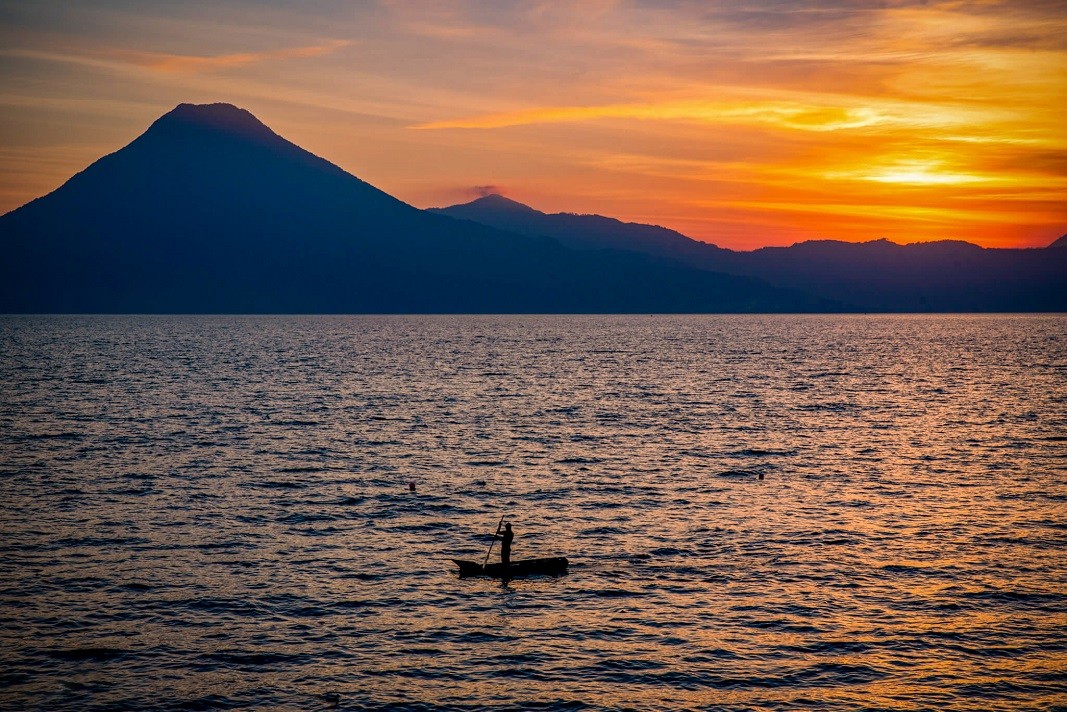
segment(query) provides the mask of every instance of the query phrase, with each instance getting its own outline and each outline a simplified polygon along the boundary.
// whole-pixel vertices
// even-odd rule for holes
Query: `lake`
[[[1067,315],[730,316],[1,317],[0,337],[0,708],[41,710],[398,709],[1067,710]],[[450,558],[482,560],[502,515],[515,525],[514,559],[566,555],[572,563],[566,576],[508,581],[458,578]]]

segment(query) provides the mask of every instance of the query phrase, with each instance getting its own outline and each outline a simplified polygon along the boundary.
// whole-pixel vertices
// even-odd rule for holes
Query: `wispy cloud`
[[[969,125],[978,114],[991,115],[993,111],[964,106],[917,104],[870,99],[864,101],[845,97],[822,96],[820,103],[787,100],[745,101],[717,101],[699,100],[652,103],[585,106],[543,107],[430,122],[413,126],[417,129],[492,129],[528,125],[590,121],[606,119],[626,119],[648,121],[682,121],[725,124],[740,123],[781,127],[795,130],[824,132],[877,126],[919,128],[960,126]]]
[[[492,195],[504,195],[506,192],[503,186],[491,184],[479,185],[472,186],[469,190],[470,194],[475,197],[486,197]]]
[[[224,70],[237,67],[284,59],[317,57],[325,55],[352,44],[346,40],[331,40],[315,45],[283,48],[269,51],[237,53],[208,56],[187,55],[137,51],[122,49],[110,49],[96,50],[94,54],[142,67],[163,72],[191,74]]]

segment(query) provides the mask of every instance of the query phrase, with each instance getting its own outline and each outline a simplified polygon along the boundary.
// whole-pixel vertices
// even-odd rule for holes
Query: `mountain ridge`
[[[883,238],[860,242],[820,239],[799,242],[787,247],[769,246],[742,253],[705,243],[659,226],[627,223],[601,216],[577,216],[567,213],[545,214],[509,199],[504,211],[500,202],[483,199],[433,210],[438,213],[527,234],[549,236],[576,250],[617,249],[635,251],[676,263],[722,273],[749,276],[783,288],[799,290],[869,311],[1067,311],[1067,250],[1043,248],[1026,249],[986,248],[958,239],[899,244]]]
[[[522,216],[535,215],[549,217],[580,218],[592,218],[621,225],[639,227],[671,234],[694,243],[733,253],[749,253],[767,249],[788,249],[811,244],[821,244],[851,246],[858,245],[876,246],[884,244],[902,248],[912,247],[923,249],[932,246],[957,246],[961,248],[985,250],[1031,250],[1067,246],[1067,234],[1044,247],[1022,248],[985,247],[969,241],[949,238],[903,243],[894,241],[884,237],[867,240],[851,241],[832,238],[814,238],[795,242],[787,246],[768,245],[746,250],[724,248],[710,242],[701,241],[669,228],[657,224],[634,222],[597,214],[564,211],[549,213],[494,192],[465,203],[442,207],[430,207],[427,211],[459,217],[465,215],[479,215],[478,208],[489,206],[493,209],[506,210]]]
[[[518,234],[419,210],[277,135],[251,114],[232,105],[181,105],[161,116],[127,146],[94,162],[54,191],[0,217],[0,312],[246,313],[573,312],[775,311],[844,308],[748,277],[717,274],[624,251],[608,250],[594,257],[569,250],[551,237]]]
[[[708,243],[699,242],[668,228],[659,226],[624,222],[615,218],[592,214],[558,213],[549,214],[505,197],[491,195],[482,197],[468,203],[444,208],[429,208],[430,212],[528,234],[540,234],[552,237],[568,247],[581,250],[596,249],[618,249],[643,251],[663,258],[676,259],[676,249],[688,250],[723,249]]]

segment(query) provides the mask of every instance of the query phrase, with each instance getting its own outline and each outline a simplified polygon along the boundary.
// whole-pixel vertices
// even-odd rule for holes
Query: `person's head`
[[[505,529],[510,532],[512,530],[512,526],[511,523],[507,523],[506,525],[505,523]]]

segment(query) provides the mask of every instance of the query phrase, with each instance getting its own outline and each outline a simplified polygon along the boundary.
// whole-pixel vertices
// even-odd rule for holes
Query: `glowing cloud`
[[[117,49],[98,51],[100,55],[154,70],[173,73],[197,73],[219,71],[274,60],[315,57],[325,55],[352,44],[349,40],[333,40],[322,44],[308,46],[285,48],[271,51],[227,54],[211,56],[199,56],[133,51]]]
[[[418,129],[489,129],[538,124],[590,121],[605,119],[629,119],[649,121],[690,121],[708,123],[726,123],[747,122],[781,126],[812,131],[830,131],[847,128],[857,128],[886,122],[891,118],[871,108],[809,105],[786,102],[734,102],[688,101],[660,103],[536,108],[512,112],[498,113],[460,119],[431,122],[412,127]]]

